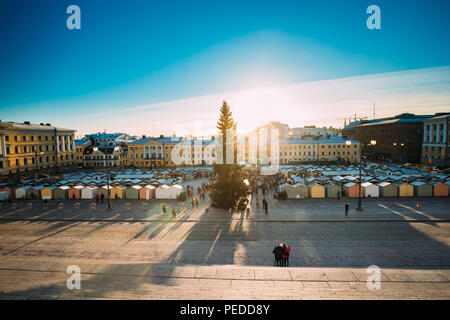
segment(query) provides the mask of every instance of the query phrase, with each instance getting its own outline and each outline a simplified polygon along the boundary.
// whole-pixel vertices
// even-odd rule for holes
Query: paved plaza
[[[200,201],[199,208],[192,208],[188,201],[181,205],[174,200],[150,200],[148,209],[142,209],[142,201],[112,201],[113,211],[106,211],[106,201],[93,211],[88,200],[80,200],[80,209],[74,209],[74,201],[66,201],[62,210],[51,201],[48,209],[43,209],[41,201],[34,201],[30,210],[25,202],[19,203],[15,211],[8,206],[0,209],[0,297],[6,299],[58,299],[86,298],[149,299],[388,299],[450,299],[450,198],[434,199],[363,199],[364,211],[355,211],[356,199],[347,200],[317,199],[278,201],[269,193],[269,214],[255,207],[253,199],[251,211],[230,213],[210,208],[208,200]],[[292,247],[290,267],[273,267],[272,249],[277,241],[285,241]],[[366,285],[367,276],[366,267],[377,264],[381,269],[381,290],[369,290]],[[66,286],[67,274],[66,269],[71,264],[81,268],[81,290],[69,290]],[[349,217],[344,216],[344,201],[350,202]],[[167,213],[161,213],[162,201],[168,205]],[[170,212],[173,206],[179,211],[175,219]],[[124,209],[126,202],[131,202],[131,210]]]

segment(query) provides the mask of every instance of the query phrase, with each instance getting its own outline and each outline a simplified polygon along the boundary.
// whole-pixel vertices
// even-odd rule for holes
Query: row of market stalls
[[[73,199],[95,199],[97,195],[107,197],[108,190],[108,186],[102,186],[98,187],[94,186],[87,186],[78,185],[74,186],[26,186],[20,187],[14,190],[10,190],[8,192],[13,191],[15,199],[40,199],[45,200],[56,199],[60,200]],[[179,194],[184,190],[182,186],[177,184],[173,185],[161,185],[157,187],[150,185],[143,186],[137,185],[128,187],[122,186],[109,186],[110,194],[111,199],[118,199],[122,200],[127,199],[133,200],[170,199],[176,199]]]
[[[82,171],[66,174],[62,179],[50,178],[23,180],[19,184],[12,186],[0,185],[0,192],[4,191],[9,194],[2,194],[1,198],[18,199],[91,199],[95,198],[97,194],[107,196],[107,188],[106,186],[109,182],[111,199],[175,199],[179,193],[183,192],[183,188],[180,184],[184,181],[190,181],[197,178],[209,177],[212,171],[212,167],[185,167],[166,169],[135,169],[131,168],[121,169],[114,169],[110,171],[110,179],[107,181],[106,173],[102,171]]]
[[[421,197],[440,197],[449,195],[450,184],[450,180],[445,182],[437,181],[428,181],[430,182],[416,181],[411,183],[401,182],[381,182],[377,184],[366,182],[361,183],[361,197],[412,197],[416,196]],[[344,192],[345,196],[352,198],[358,197],[359,193],[359,187],[358,183],[352,182],[348,182],[344,184],[330,182],[325,184],[314,183],[306,184],[301,183],[289,184],[287,183],[279,186],[279,191],[285,191],[288,198],[294,199],[305,198],[338,198]]]

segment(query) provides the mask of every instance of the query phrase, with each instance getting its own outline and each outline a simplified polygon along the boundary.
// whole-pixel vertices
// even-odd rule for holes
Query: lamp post
[[[362,171],[363,159],[367,159],[365,158],[367,157],[361,154],[361,157],[359,165],[359,170],[358,189],[358,206],[356,209],[356,210],[361,211],[363,211],[362,204],[362,190],[361,186],[362,178]],[[372,146],[376,145],[376,140],[371,140],[368,146]],[[347,140],[346,143],[346,145],[350,145],[353,143],[349,140]],[[362,142],[360,140],[360,145],[361,146]],[[363,149],[360,146],[360,149],[360,150]]]
[[[108,206],[107,211],[111,211],[112,210],[111,205],[110,194],[109,175],[110,174],[109,169],[107,156],[107,152],[106,133],[106,128],[104,131],[104,136],[105,154],[105,165],[106,169],[107,187],[107,196]]]

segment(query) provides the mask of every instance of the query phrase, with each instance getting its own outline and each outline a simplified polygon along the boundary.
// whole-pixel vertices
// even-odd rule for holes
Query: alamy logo
[[[68,289],[70,290],[77,289],[77,290],[81,289],[81,274],[80,267],[76,265],[71,265],[67,267],[66,273],[71,274],[67,280],[66,283]]]
[[[72,14],[67,18],[66,22],[66,25],[69,30],[77,29],[81,29],[81,11],[79,6],[75,5],[70,5],[69,7],[68,5],[66,12],[68,14]]]
[[[368,29],[372,30],[375,29],[381,29],[381,12],[380,8],[376,5],[371,5],[367,8],[366,13],[371,14],[367,19],[366,24]]]
[[[367,288],[371,290],[375,289],[377,290],[381,289],[381,272],[379,267],[375,265],[372,265],[367,268],[366,272],[371,275],[368,277],[367,282]]]

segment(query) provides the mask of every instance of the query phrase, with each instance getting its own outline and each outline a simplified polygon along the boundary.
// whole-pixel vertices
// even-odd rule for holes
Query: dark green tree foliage
[[[219,130],[219,134],[222,135],[223,139],[223,163],[226,163],[226,155],[227,143],[226,145],[227,137],[227,130],[234,129],[236,129],[237,124],[233,121],[232,114],[231,110],[226,101],[223,101],[222,108],[221,106],[219,120],[217,124],[217,129]]]
[[[211,204],[213,207],[225,209],[241,209],[245,208],[247,201],[248,187],[244,182],[245,178],[242,169],[242,167],[236,164],[236,147],[234,154],[234,164],[226,164],[226,156],[227,144],[226,146],[227,130],[234,129],[235,131],[237,124],[233,121],[231,109],[224,100],[220,112],[220,117],[217,124],[219,134],[223,136],[223,164],[214,164],[214,169],[210,185],[210,192]]]
[[[247,197],[249,192],[248,187],[244,182],[245,177],[242,170],[242,166],[234,164],[214,164],[214,170],[213,179],[210,183],[210,192],[211,204],[213,207],[225,209],[245,209],[247,202]]]

